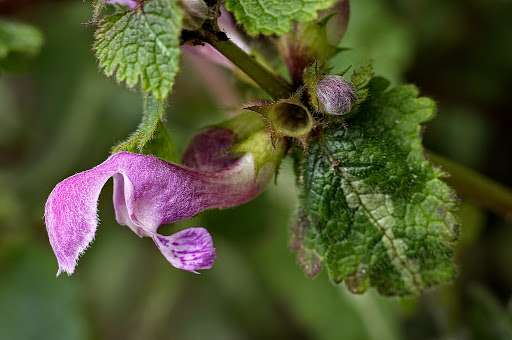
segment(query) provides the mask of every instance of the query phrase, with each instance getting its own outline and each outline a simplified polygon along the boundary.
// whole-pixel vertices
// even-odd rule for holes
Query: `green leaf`
[[[242,23],[250,34],[256,35],[261,33],[266,34],[283,34],[292,29],[292,21],[309,21],[314,20],[317,16],[317,11],[331,7],[337,1],[333,0],[289,0],[285,1],[277,0],[226,0],[225,6],[230,11],[234,13],[238,21]]]
[[[365,64],[359,67],[358,71],[353,74],[351,79],[353,83],[356,88],[356,94],[358,99],[356,104],[360,104],[366,100],[369,91],[368,86],[370,82],[374,77],[373,66],[372,67],[373,60],[370,60]]]
[[[94,46],[100,66],[108,77],[116,74],[117,82],[126,82],[127,87],[135,87],[140,81],[143,91],[152,93],[157,100],[164,101],[173,87],[175,76],[179,69],[179,59],[180,55],[179,36],[181,31],[182,11],[175,0],[154,0],[146,1],[135,9],[108,16],[101,20],[95,35],[96,39]]]
[[[168,132],[164,122],[165,110],[165,104],[155,99],[151,94],[146,94],[144,100],[143,119],[135,132],[125,141],[113,148],[113,153],[124,151],[147,154],[152,154],[158,157],[176,163],[177,157],[173,142]]]
[[[36,28],[29,25],[17,22],[0,19],[0,70],[11,72],[16,72],[24,70],[28,65],[30,59],[38,53],[43,42],[43,37],[40,31]]]
[[[308,146],[308,152],[297,164],[300,192],[300,200],[297,223],[291,226],[291,246],[298,251],[298,259],[308,275],[315,276],[324,264],[332,281],[339,283],[344,281],[351,292],[362,293],[372,286],[385,295],[404,295],[417,294],[434,285],[452,280],[456,272],[452,262],[453,246],[458,237],[459,229],[455,215],[456,201],[454,193],[441,179],[446,174],[426,160],[421,143],[421,124],[434,117],[435,103],[427,98],[418,98],[418,91],[414,86],[406,85],[387,89],[388,83],[379,78],[369,81],[369,97],[360,107],[357,115],[347,121],[348,130],[341,125],[332,126],[319,134]],[[357,73],[352,81],[363,89],[365,82]],[[366,66],[360,72],[369,74]]]

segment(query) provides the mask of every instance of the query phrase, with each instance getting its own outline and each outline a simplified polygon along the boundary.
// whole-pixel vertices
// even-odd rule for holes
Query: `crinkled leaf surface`
[[[116,75],[118,82],[126,82],[127,86],[134,87],[140,82],[142,89],[146,92],[151,92],[156,99],[163,101],[168,95],[174,83],[175,76],[179,69],[179,58],[180,54],[179,37],[181,31],[182,11],[174,0],[152,0],[143,2],[134,9],[108,16],[101,20],[95,35],[96,39],[94,46],[101,67],[107,76]]]
[[[314,20],[317,16],[317,11],[331,7],[335,2],[335,0],[288,0],[284,1],[278,0],[226,0],[225,4],[227,9],[235,14],[237,20],[245,26],[248,32],[255,35],[260,33],[267,34],[284,34],[292,28],[292,21],[307,21]]]
[[[369,84],[369,97],[360,106],[356,115],[346,122],[348,130],[337,124],[319,134],[308,146],[308,152],[297,164],[300,192],[300,200],[297,223],[291,226],[291,247],[298,250],[298,259],[308,275],[315,276],[324,265],[332,281],[339,283],[343,281],[352,292],[361,293],[371,286],[376,287],[384,295],[405,295],[416,294],[431,286],[451,280],[456,275],[452,259],[452,247],[460,232],[454,212],[456,205],[454,193],[441,179],[445,174],[425,159],[421,143],[421,124],[433,118],[435,106],[429,98],[418,98],[418,91],[414,86],[406,85],[388,89],[388,82],[375,77]],[[371,69],[363,68],[353,78],[355,84],[365,84],[364,78],[372,78]]]

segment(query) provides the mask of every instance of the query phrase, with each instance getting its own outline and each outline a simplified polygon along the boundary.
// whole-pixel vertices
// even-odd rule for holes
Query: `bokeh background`
[[[410,299],[382,298],[372,290],[361,296],[350,295],[344,286],[331,285],[324,271],[314,280],[303,274],[287,244],[287,228],[295,206],[295,188],[290,161],[285,161],[276,185],[271,185],[258,199],[237,208],[202,213],[194,219],[163,227],[168,232],[190,226],[206,226],[214,237],[218,257],[213,268],[196,275],[170,267],[150,239],[139,239],[133,232],[116,224],[111,200],[112,186],[109,182],[100,196],[100,225],[94,242],[81,259],[74,275],[55,278],[57,264],[48,241],[43,221],[44,202],[56,183],[75,173],[92,167],[107,158],[111,147],[135,129],[141,117],[141,95],[105,78],[98,69],[92,49],[94,26],[81,24],[91,20],[91,2],[75,1],[0,1],[0,15],[35,25],[44,34],[44,45],[24,74],[0,74],[0,339],[440,339],[512,339],[512,217],[497,216],[469,198],[461,197],[462,237],[455,256],[460,273],[455,282]],[[512,88],[512,1],[502,0],[352,0],[350,25],[341,45],[352,48],[335,59],[335,68],[361,64],[373,56],[377,73],[391,79],[395,83],[412,82],[438,103],[438,117],[428,124],[424,135],[426,147],[480,172],[505,185],[512,186],[511,92]],[[207,84],[226,82],[228,73],[187,57],[184,62],[167,109],[168,126],[180,151],[196,128],[220,121],[240,99],[226,87],[211,88]]]

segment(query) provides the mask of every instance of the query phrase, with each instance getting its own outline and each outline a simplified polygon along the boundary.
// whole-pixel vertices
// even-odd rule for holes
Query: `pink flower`
[[[93,240],[98,223],[97,208],[100,191],[110,177],[114,177],[114,207],[118,223],[130,227],[139,237],[151,237],[167,260],[175,267],[193,272],[199,269],[208,269],[212,267],[215,253],[211,236],[205,228],[191,228],[166,236],[157,233],[159,226],[192,217],[205,209],[230,207],[244,203],[256,197],[266,186],[272,177],[275,165],[272,161],[264,164],[256,174],[254,158],[250,151],[235,159],[232,154],[222,154],[232,146],[234,131],[216,128],[204,131],[193,138],[184,156],[184,166],[170,163],[153,156],[120,152],[109,157],[106,161],[92,169],[74,175],[59,183],[51,193],[46,204],[45,216],[49,239],[59,264],[58,276],[62,271],[72,274],[79,257]]]

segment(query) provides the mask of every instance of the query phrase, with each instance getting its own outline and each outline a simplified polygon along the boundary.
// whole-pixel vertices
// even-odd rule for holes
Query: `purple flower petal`
[[[96,214],[98,200],[101,189],[105,183],[112,175],[112,171],[103,164],[95,168],[72,176],[61,182],[56,186],[50,195],[46,204],[45,215],[48,235],[59,264],[58,276],[63,270],[72,275],[78,257],[87,247],[94,237],[98,222]]]
[[[169,262],[175,267],[195,273],[197,269],[208,269],[212,267],[214,259],[216,255],[211,236],[205,228],[190,228],[168,236],[164,236],[157,234],[153,235],[153,239],[162,253]]]
[[[218,171],[226,168],[231,165],[237,160],[232,153],[224,154],[231,146],[234,138],[234,132],[227,129],[209,129],[194,136],[191,140],[183,157],[183,164],[192,168],[203,171]]]
[[[135,8],[138,4],[137,1],[133,0],[107,0],[107,3],[111,4],[115,4],[116,3],[122,6],[127,7],[131,9]]]
[[[357,96],[355,87],[351,81],[341,76],[335,75],[327,75],[318,82],[315,92],[322,106],[323,110],[327,113],[335,115],[343,115],[349,112],[357,101],[358,97]]]
[[[256,197],[266,186],[273,175],[274,165],[271,161],[264,165],[256,176],[253,156],[250,152],[237,159],[220,154],[228,149],[231,144],[233,136],[230,130],[217,129],[206,131],[196,136],[186,153],[189,165],[198,169],[181,166],[161,160],[157,157],[121,152],[111,156],[103,163],[94,168],[72,176],[58,184],[50,195],[46,204],[46,223],[50,241],[59,263],[59,275],[63,270],[72,275],[79,256],[87,247],[94,237],[98,223],[97,214],[97,204],[100,192],[103,186],[110,177],[114,176],[114,206],[118,223],[129,227],[140,236],[152,237],[171,264],[186,270],[205,269],[214,257],[213,246],[202,241],[195,245],[195,249],[204,249],[204,257],[179,259],[172,258],[172,249],[166,249],[164,240],[185,236],[179,233],[175,236],[162,236],[157,234],[157,230],[160,225],[192,217],[203,210],[213,208],[226,208],[244,203]],[[208,139],[211,147],[203,150],[194,146],[201,145]],[[200,233],[196,230],[201,240],[206,240],[205,229]]]

